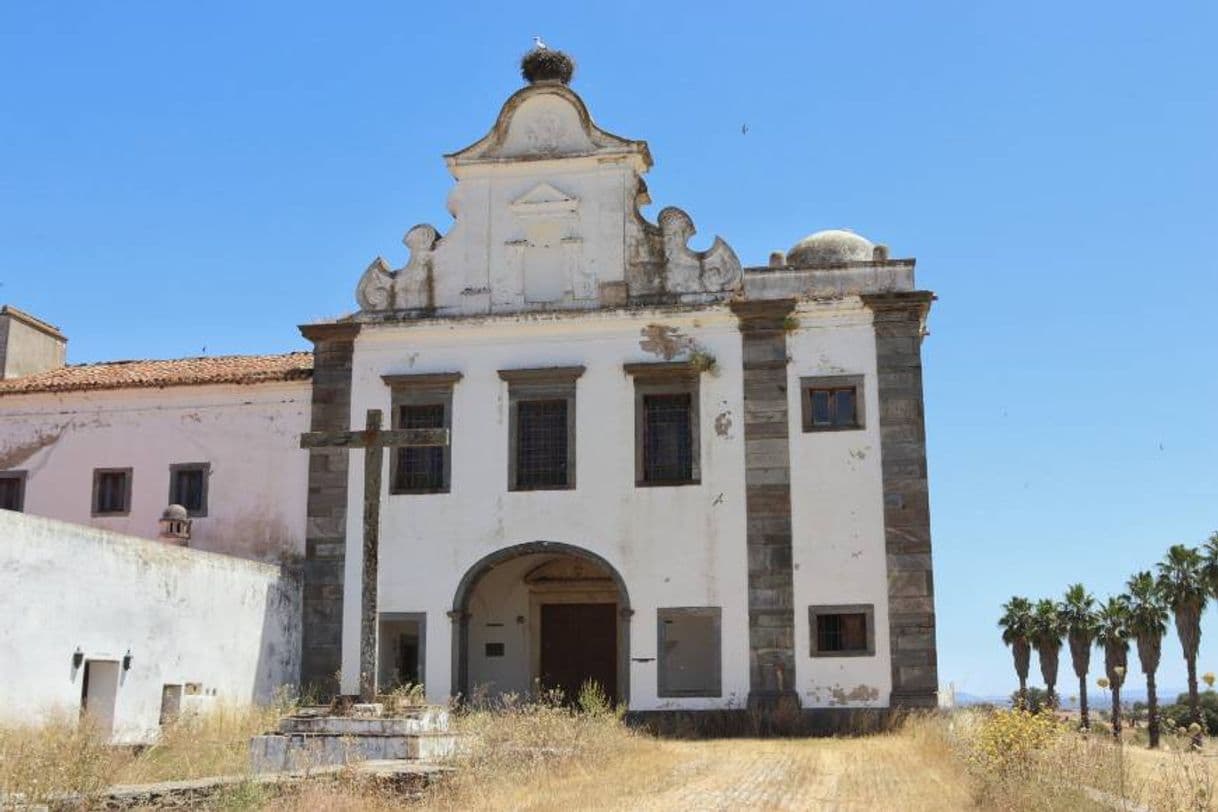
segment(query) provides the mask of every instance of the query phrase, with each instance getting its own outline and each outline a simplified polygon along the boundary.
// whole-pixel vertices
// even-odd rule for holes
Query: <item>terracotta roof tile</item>
[[[12,394],[141,388],[218,384],[249,384],[301,380],[306,380],[312,377],[313,355],[309,351],[274,355],[220,356],[165,360],[136,360],[74,365],[42,373],[0,381],[0,396]]]

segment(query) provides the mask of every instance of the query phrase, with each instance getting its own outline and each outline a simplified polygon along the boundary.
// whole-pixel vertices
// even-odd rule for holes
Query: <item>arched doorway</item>
[[[559,689],[573,699],[584,680],[596,680],[617,702],[628,703],[630,601],[625,584],[617,570],[595,553],[567,544],[543,541],[516,545],[491,553],[471,567],[457,587],[451,614],[454,623],[453,693],[465,697],[512,692],[529,694],[537,685]]]

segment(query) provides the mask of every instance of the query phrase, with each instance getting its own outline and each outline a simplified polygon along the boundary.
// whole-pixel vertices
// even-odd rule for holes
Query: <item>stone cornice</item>
[[[387,374],[381,376],[384,383],[391,388],[398,389],[429,387],[453,387],[464,375],[460,372],[442,372],[440,373],[399,374]]]
[[[501,379],[511,384],[530,384],[563,383],[573,382],[583,374],[586,368],[581,365],[576,366],[515,369],[499,370],[498,374]]]
[[[795,310],[796,302],[795,298],[784,298],[780,299],[756,300],[742,300],[731,302],[730,307],[733,313],[738,317],[741,331],[755,331],[784,330],[784,320]]]
[[[643,381],[668,380],[682,380],[695,379],[703,372],[705,368],[690,361],[678,362],[649,362],[624,364],[623,368],[626,374]]]
[[[362,325],[352,322],[331,322],[329,323],[322,323],[299,325],[298,327],[303,337],[315,343],[319,341],[353,341],[360,331]]]

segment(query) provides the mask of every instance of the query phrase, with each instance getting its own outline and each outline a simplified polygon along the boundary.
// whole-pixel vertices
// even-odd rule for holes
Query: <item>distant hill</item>
[[[957,708],[981,704],[987,704],[1003,707],[1010,706],[1010,695],[982,695],[959,691],[955,695]],[[1121,694],[1122,705],[1126,705],[1146,701],[1147,697],[1145,688],[1127,684]],[[1110,705],[1111,701],[1109,692],[1091,684],[1088,689],[1088,704],[1093,707]],[[1160,688],[1158,693],[1160,704],[1172,704],[1178,695],[1187,692],[1181,689],[1166,689]],[[1064,709],[1078,709],[1077,697],[1067,687],[1063,686],[1061,704]],[[1076,683],[1073,687],[1077,690]]]

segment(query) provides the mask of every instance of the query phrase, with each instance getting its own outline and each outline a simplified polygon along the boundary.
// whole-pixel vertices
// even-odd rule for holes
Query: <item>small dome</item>
[[[832,229],[818,232],[806,237],[793,246],[787,253],[787,264],[794,266],[820,266],[841,264],[846,262],[871,261],[875,258],[875,245],[863,237],[848,230]]]
[[[188,511],[183,506],[176,504],[170,504],[163,512],[161,519],[164,521],[186,521],[189,517]]]

